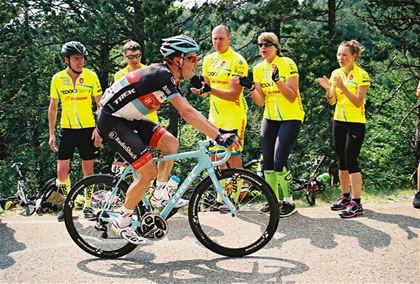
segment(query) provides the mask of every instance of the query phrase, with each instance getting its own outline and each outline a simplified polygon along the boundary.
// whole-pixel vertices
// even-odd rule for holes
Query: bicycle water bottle
[[[174,175],[172,175],[167,183],[165,187],[165,191],[167,192],[163,193],[168,195],[167,198],[165,198],[166,196],[162,199],[166,199],[166,200],[172,197],[172,196],[178,187],[179,184],[181,180],[180,179],[180,178]]]
[[[328,184],[330,180],[330,176],[329,173],[324,173],[322,174],[318,176],[317,175],[317,180],[325,184]]]

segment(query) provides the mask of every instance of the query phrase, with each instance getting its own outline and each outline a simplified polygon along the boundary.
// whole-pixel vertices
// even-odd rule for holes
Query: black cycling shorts
[[[80,156],[82,160],[92,160],[97,158],[99,150],[94,145],[94,141],[95,140],[91,139],[93,131],[96,128],[92,128],[74,129],[61,129],[59,137],[58,155],[57,158],[59,160],[68,160],[73,158],[74,152],[76,148],[78,149]]]
[[[165,129],[152,121],[147,119],[137,120],[128,120],[123,118],[117,117],[102,111],[98,118],[97,126],[102,138],[128,162],[137,170],[153,158],[147,146],[157,147],[157,145],[161,137],[166,131]]]

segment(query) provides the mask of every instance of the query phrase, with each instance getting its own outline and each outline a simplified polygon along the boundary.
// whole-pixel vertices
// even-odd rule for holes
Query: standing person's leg
[[[348,124],[345,122],[333,121],[333,137],[334,145],[339,164],[339,177],[340,181],[341,193],[338,199],[331,206],[331,210],[336,211],[340,210],[345,209],[351,200],[350,195],[350,179],[347,165],[345,155],[346,140],[348,129]]]
[[[73,158],[75,147],[73,131],[72,129],[62,129],[60,134],[57,157],[57,185],[61,192],[65,195],[70,191],[71,187],[71,182],[69,174],[70,169],[71,159]],[[64,219],[64,212],[62,209],[57,216],[57,220],[61,223]]]
[[[279,191],[277,176],[274,170],[274,150],[277,137],[278,128],[279,128],[278,122],[270,120],[264,119],[262,120],[261,131],[261,149],[263,157],[263,161],[262,170],[263,170],[265,179],[272,189],[276,196],[279,203],[281,202],[281,197]]]
[[[98,155],[99,150],[94,144],[94,139],[92,139],[92,134],[95,128],[87,128],[85,129],[80,129],[79,132],[76,144],[82,161],[81,165],[82,167],[83,176],[86,177],[90,176],[94,174],[94,162]],[[96,215],[91,207],[91,200],[93,192],[93,189],[86,188],[84,191],[84,195],[85,199],[83,211],[84,217],[87,219],[92,220],[96,219]]]
[[[413,202],[413,206],[416,208],[420,209],[420,162],[419,162],[417,170],[417,192],[415,194]]]
[[[277,133],[277,137],[275,145],[274,164],[274,170],[277,176],[278,183],[280,184],[281,190],[283,194],[283,199],[282,206],[280,210],[280,217],[286,217],[291,215],[296,212],[296,208],[294,204],[293,197],[291,194],[290,187],[292,176],[291,172],[287,169],[288,163],[288,159],[292,149],[295,144],[296,143],[301,126],[301,121],[297,120],[291,120],[289,121],[285,121],[279,122],[279,128]]]
[[[349,129],[346,141],[345,158],[346,158],[350,179],[353,197],[352,200],[344,211],[340,212],[340,216],[344,218],[349,218],[364,214],[363,213],[363,208],[361,204],[362,182],[362,176],[358,161],[362,144],[364,140],[365,134],[365,124],[359,123],[349,123]]]

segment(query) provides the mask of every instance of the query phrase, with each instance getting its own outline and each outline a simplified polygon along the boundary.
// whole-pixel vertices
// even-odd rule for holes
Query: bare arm
[[[178,96],[170,101],[171,103],[177,110],[181,116],[185,121],[196,129],[213,139],[219,134],[219,129],[211,123],[198,111],[190,105],[186,99],[181,96]]]
[[[282,94],[292,103],[296,100],[298,94],[299,84],[299,76],[294,76],[296,77],[287,78],[285,82],[283,82],[279,80],[275,83],[279,89]]]
[[[368,89],[368,86],[358,86],[356,94],[354,94],[345,86],[343,81],[342,78],[337,76],[333,79],[335,84],[336,84],[337,88],[341,89],[344,95],[358,108],[362,106]]]
[[[325,75],[322,78],[318,78],[317,80],[320,86],[325,89],[326,93],[326,97],[328,102],[330,105],[334,105],[336,102],[336,89],[334,85],[329,83],[331,82],[329,80]]]
[[[58,106],[59,99],[55,98],[51,98],[48,110],[48,116],[49,136],[49,145],[50,149],[54,152],[58,152],[58,148],[56,147],[55,132],[56,123]]]
[[[255,84],[255,88],[254,90],[250,92],[252,98],[255,104],[259,107],[263,107],[265,104],[265,96],[263,93],[260,83],[253,83]]]

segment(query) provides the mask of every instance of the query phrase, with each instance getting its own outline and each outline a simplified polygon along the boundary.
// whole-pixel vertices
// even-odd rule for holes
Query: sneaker
[[[341,218],[351,218],[363,215],[363,209],[362,205],[357,203],[354,201],[350,201],[350,202],[345,210],[341,211],[339,214]]]
[[[413,206],[416,208],[420,209],[420,191],[417,191],[414,198],[413,202]]]
[[[269,203],[266,203],[260,210],[260,212],[266,213],[269,212]]]
[[[330,210],[337,211],[342,210],[347,208],[347,207],[350,203],[351,202],[351,198],[350,197],[346,197],[341,194],[335,203],[332,204],[330,208],[332,209]]]
[[[57,221],[60,222],[64,221],[64,210],[62,210],[58,213],[57,217]]]
[[[287,217],[297,212],[295,205],[296,204],[292,204],[286,201],[284,201],[283,200],[282,205],[280,208],[280,212],[279,217],[282,218]]]
[[[161,198],[160,198],[155,195],[156,191],[160,192],[159,191],[158,189],[154,192],[152,197],[151,200],[152,204],[157,208],[162,208],[166,206],[171,198],[174,192],[175,191],[170,188],[169,189],[165,187],[165,188],[161,190],[165,192],[161,192]],[[188,200],[181,198],[180,198],[173,207],[178,209],[187,206],[189,202]]]
[[[111,231],[116,235],[117,235],[131,243],[135,245],[147,245],[152,243],[147,239],[138,234],[138,232],[130,226],[125,227],[121,228],[115,220],[112,224]]]
[[[90,220],[96,220],[96,215],[92,209],[93,208],[87,207],[83,209],[83,214],[85,219]]]
[[[264,213],[268,213],[269,211],[269,203],[267,203],[263,206],[264,207],[260,209],[260,212]],[[282,207],[282,203],[280,203],[278,205],[280,209]]]

